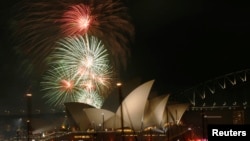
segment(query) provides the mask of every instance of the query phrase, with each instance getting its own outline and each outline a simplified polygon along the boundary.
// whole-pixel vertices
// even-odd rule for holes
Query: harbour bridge
[[[202,110],[211,109],[229,109],[240,108],[245,109],[250,105],[248,105],[250,101],[250,81],[249,83],[250,75],[250,69],[244,69],[246,70],[242,70],[230,73],[208,80],[185,90],[180,91],[175,93],[170,96],[170,99],[174,101],[175,100],[183,102],[188,102],[191,104],[190,109],[194,109],[192,110],[198,109]]]

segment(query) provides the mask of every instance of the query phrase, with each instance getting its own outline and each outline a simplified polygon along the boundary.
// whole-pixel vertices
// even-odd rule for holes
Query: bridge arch
[[[193,109],[215,109],[213,108],[228,109],[241,108],[245,109],[249,106],[250,100],[250,69],[246,69],[238,71],[229,73],[209,80],[196,85],[192,87],[182,91],[175,93],[174,92],[170,98],[170,100],[175,100],[183,102],[190,102],[190,108]]]

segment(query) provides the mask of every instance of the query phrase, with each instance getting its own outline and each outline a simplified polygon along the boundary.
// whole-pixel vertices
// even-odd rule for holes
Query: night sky
[[[250,24],[249,16],[250,14],[250,6],[245,3],[237,1],[225,1],[195,0],[191,1],[181,0],[129,0],[127,3],[135,29],[135,40],[131,47],[131,57],[129,60],[127,69],[124,73],[123,79],[127,81],[136,78],[141,78],[143,82],[153,79],[156,79],[154,89],[161,94],[172,93],[178,90],[187,88],[222,75],[233,72],[250,68],[249,42]],[[23,96],[29,88],[28,81],[23,79],[17,70],[18,62],[19,61],[12,49],[11,42],[11,12],[14,1],[0,1],[1,9],[0,14],[1,18],[0,27],[0,46],[1,72],[0,76],[1,80],[1,108],[16,106],[23,101]]]
[[[189,2],[185,1],[164,1],[162,0],[157,2],[153,1],[148,1],[141,5],[142,1],[134,4],[132,9],[132,13],[135,21],[136,30],[136,44],[134,50],[133,60],[138,74],[148,79],[155,78],[159,85],[164,85],[163,91],[167,91],[173,88],[181,88],[191,86],[227,73],[249,68],[249,57],[248,53],[250,24],[248,16],[250,13],[249,5],[242,3],[235,3],[235,1],[230,2],[196,1]]]

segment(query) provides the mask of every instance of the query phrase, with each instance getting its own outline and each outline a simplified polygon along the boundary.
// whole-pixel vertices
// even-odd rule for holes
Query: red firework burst
[[[82,35],[86,33],[87,33],[89,27],[91,23],[94,18],[91,16],[91,12],[89,7],[83,4],[79,4],[79,5],[70,6],[70,9],[64,13],[61,20],[58,21],[62,23],[61,27],[63,35],[64,34],[67,36],[71,36],[76,34],[80,34]]]
[[[134,37],[134,28],[131,22],[131,18],[128,14],[128,10],[122,2],[117,0],[107,0],[103,1],[97,0],[40,0],[38,1],[32,0],[22,1],[15,7],[16,15],[14,19],[15,23],[14,29],[14,41],[18,51],[29,59],[35,67],[34,69],[42,72],[47,65],[47,57],[53,50],[57,41],[63,37],[78,34],[83,34],[87,33],[102,40],[113,58],[111,60],[118,68],[122,66],[126,68],[126,62],[130,54],[130,44]]]

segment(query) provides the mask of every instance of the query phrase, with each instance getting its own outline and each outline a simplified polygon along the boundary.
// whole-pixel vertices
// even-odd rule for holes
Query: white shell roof
[[[162,122],[163,122],[162,120],[164,112],[166,108],[167,103],[169,96],[170,95],[161,95],[163,96],[159,96],[152,99],[147,102],[147,108],[145,112],[144,121],[144,127],[152,126],[154,125],[159,127],[162,126]]]
[[[140,130],[142,126],[142,124],[145,108],[146,103],[152,86],[154,82],[154,80],[151,80],[141,85],[134,90],[124,99],[122,103],[123,113],[123,120],[130,124],[130,127],[134,130]],[[116,112],[117,116],[121,116],[121,104]]]
[[[148,97],[152,87],[154,80],[151,80],[139,86],[130,93],[122,102],[122,106],[120,105],[116,112],[112,112],[111,110],[105,109],[99,109],[91,107],[86,106],[86,104],[76,103],[66,103],[65,105],[67,109],[71,116],[78,125],[82,131],[86,131],[94,123],[98,125],[104,126],[105,129],[108,128],[116,129],[121,128],[122,124],[121,123],[121,106],[123,109],[123,123],[124,127],[128,127],[136,131],[140,131],[147,127],[154,126],[158,127],[158,129],[162,128],[166,122],[173,122],[178,124],[182,116],[190,104],[181,104],[167,105],[168,99],[169,99],[169,95],[158,96],[152,99],[148,100]]]

